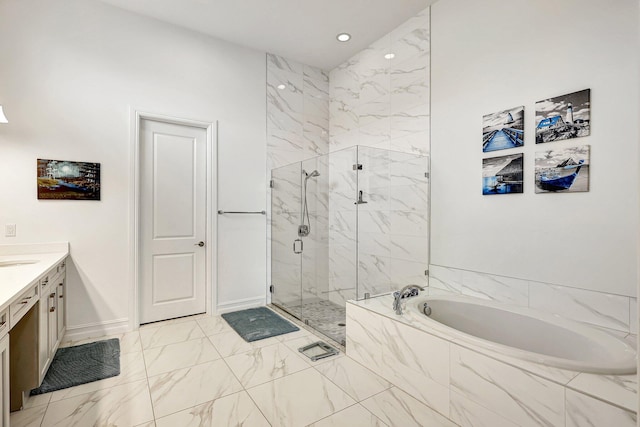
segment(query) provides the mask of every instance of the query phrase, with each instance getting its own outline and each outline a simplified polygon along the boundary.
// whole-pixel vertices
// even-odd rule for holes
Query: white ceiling
[[[291,59],[328,70],[335,67],[435,1],[431,0],[101,0],[115,6],[247,47],[276,54]],[[352,34],[352,40],[347,43],[339,43],[335,37],[340,31]]]

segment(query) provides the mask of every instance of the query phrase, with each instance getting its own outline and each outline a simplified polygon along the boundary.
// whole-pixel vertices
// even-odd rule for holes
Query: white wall
[[[615,6],[601,1],[567,0],[560,2],[549,0],[491,0],[480,2],[469,0],[441,0],[432,7],[432,119],[431,123],[432,185],[431,264],[630,296],[636,296],[638,216],[638,125],[638,2],[634,0],[616,0]],[[525,194],[490,196],[481,196],[482,160],[481,139],[482,115],[525,104],[525,147],[520,150],[507,150],[490,154],[497,155],[523,152],[525,163]],[[535,146],[534,138],[535,101],[591,87],[592,115],[592,133],[589,137]],[[534,152],[584,144],[591,145],[590,191],[586,193],[558,194],[534,194]]]
[[[130,165],[129,106],[140,107],[146,111],[208,121],[218,120],[218,208],[228,210],[265,209],[265,53],[246,49],[119,10],[94,0],[5,0],[0,3],[0,100],[11,123],[0,127],[0,223],[17,223],[17,238],[0,237],[0,243],[70,241],[73,261],[68,270],[69,332],[93,328],[95,324],[125,325],[128,319],[131,288],[129,235]],[[256,216],[248,219],[219,217],[218,241],[219,246],[218,305],[226,308],[249,301],[265,301],[265,217]],[[102,170],[102,200],[98,202],[70,201],[37,201],[36,196],[36,158],[46,158],[100,162]]]

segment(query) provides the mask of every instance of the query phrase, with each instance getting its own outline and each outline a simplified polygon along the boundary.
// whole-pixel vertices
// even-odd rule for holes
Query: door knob
[[[205,245],[206,244],[202,241],[201,241],[196,244],[195,245],[195,246],[204,247]]]

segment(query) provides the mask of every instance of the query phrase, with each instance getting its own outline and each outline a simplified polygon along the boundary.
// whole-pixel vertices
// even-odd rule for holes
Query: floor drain
[[[315,361],[338,354],[338,350],[325,343],[321,341],[319,341],[300,348],[299,347],[298,351],[309,358],[313,361]]]

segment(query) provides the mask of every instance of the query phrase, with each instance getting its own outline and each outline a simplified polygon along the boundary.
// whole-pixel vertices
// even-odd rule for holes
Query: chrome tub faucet
[[[424,288],[420,286],[411,284],[404,287],[399,291],[395,291],[393,294],[394,298],[393,305],[394,312],[398,315],[402,315],[402,299],[419,295],[419,291],[424,290]]]

